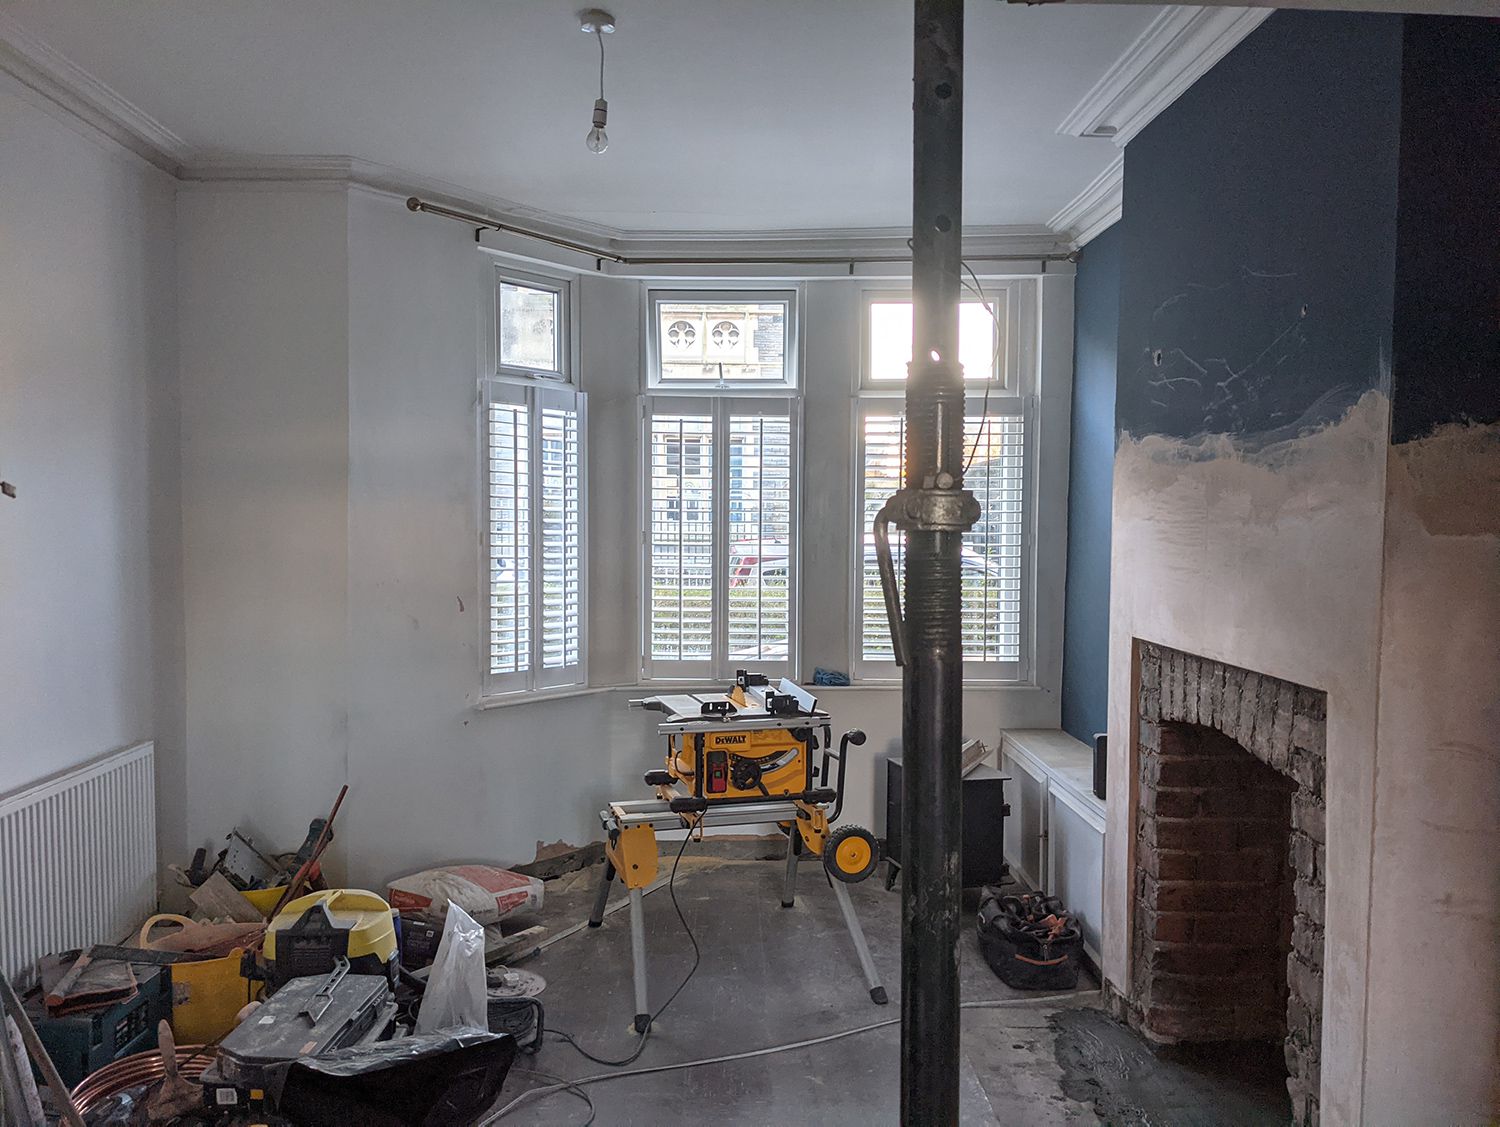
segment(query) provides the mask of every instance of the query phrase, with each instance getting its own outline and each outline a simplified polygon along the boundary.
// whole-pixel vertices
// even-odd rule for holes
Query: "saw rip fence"
[[[30,980],[38,956],[124,936],[155,911],[157,870],[154,744],[146,742],[111,754],[0,799],[0,970],[23,987]]]

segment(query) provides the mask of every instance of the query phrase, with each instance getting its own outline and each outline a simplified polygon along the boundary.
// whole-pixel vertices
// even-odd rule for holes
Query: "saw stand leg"
[[[635,1008],[634,1029],[643,1034],[650,1023],[647,996],[645,938],[643,911],[644,890],[639,888],[629,889],[630,924]],[[616,871],[612,862],[606,860],[602,876],[588,922],[589,928],[598,928],[602,923]]]
[[[588,927],[593,928],[601,927],[612,883],[616,875],[614,865],[607,859],[604,865],[602,878],[596,894],[596,898],[588,920]]]
[[[854,910],[846,884],[830,877],[829,881],[843,915],[866,979],[872,1001],[882,1005],[887,1004],[888,997],[872,958],[861,926]]]
[[[789,828],[783,892],[780,905],[784,910],[793,907],[795,899],[795,889],[798,861],[801,850],[801,834],[795,825]]]
[[[647,1004],[646,956],[643,911],[643,889],[634,888],[629,891],[630,903],[630,920],[635,1010],[634,1027],[637,1033],[645,1034],[651,1019]]]

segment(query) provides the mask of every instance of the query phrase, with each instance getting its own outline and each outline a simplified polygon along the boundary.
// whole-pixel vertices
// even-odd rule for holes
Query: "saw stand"
[[[610,892],[617,876],[627,885],[629,900],[636,1032],[644,1033],[652,1020],[648,1004],[644,915],[644,891],[656,878],[659,858],[655,834],[659,831],[688,829],[689,834],[710,828],[770,825],[787,828],[788,843],[781,907],[793,907],[798,859],[802,851],[802,838],[795,825],[800,812],[795,801],[775,801],[712,806],[696,815],[673,813],[667,800],[614,801],[600,815],[608,843],[606,864],[588,923],[592,929],[601,926]],[[855,948],[873,1002],[886,1005],[888,997],[875,966],[844,880],[828,878]]]

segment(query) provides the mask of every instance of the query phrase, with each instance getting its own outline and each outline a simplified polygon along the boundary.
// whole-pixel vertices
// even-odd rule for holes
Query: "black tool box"
[[[210,1102],[224,1108],[245,1101],[252,1091],[280,1087],[272,1082],[276,1073],[284,1072],[287,1062],[386,1036],[397,1009],[386,975],[346,974],[332,986],[331,993],[319,999],[318,992],[328,986],[329,976],[312,976],[290,980],[222,1040],[215,1064],[202,1076]]]
[[[171,1017],[172,997],[170,967],[134,964],[138,992],[134,997],[94,1009],[53,1017],[46,1011],[40,992],[26,999],[25,1010],[65,1084],[72,1088],[93,1072],[119,1058],[156,1047],[158,1023]]]

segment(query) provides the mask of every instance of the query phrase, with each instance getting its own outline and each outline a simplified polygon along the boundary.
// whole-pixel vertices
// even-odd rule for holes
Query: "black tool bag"
[[[1019,989],[1068,990],[1077,986],[1082,938],[1075,920],[1067,914],[1061,900],[1036,894],[1001,895],[998,890],[987,886],[982,892],[977,924],[980,949],[989,965],[1006,985]]]

